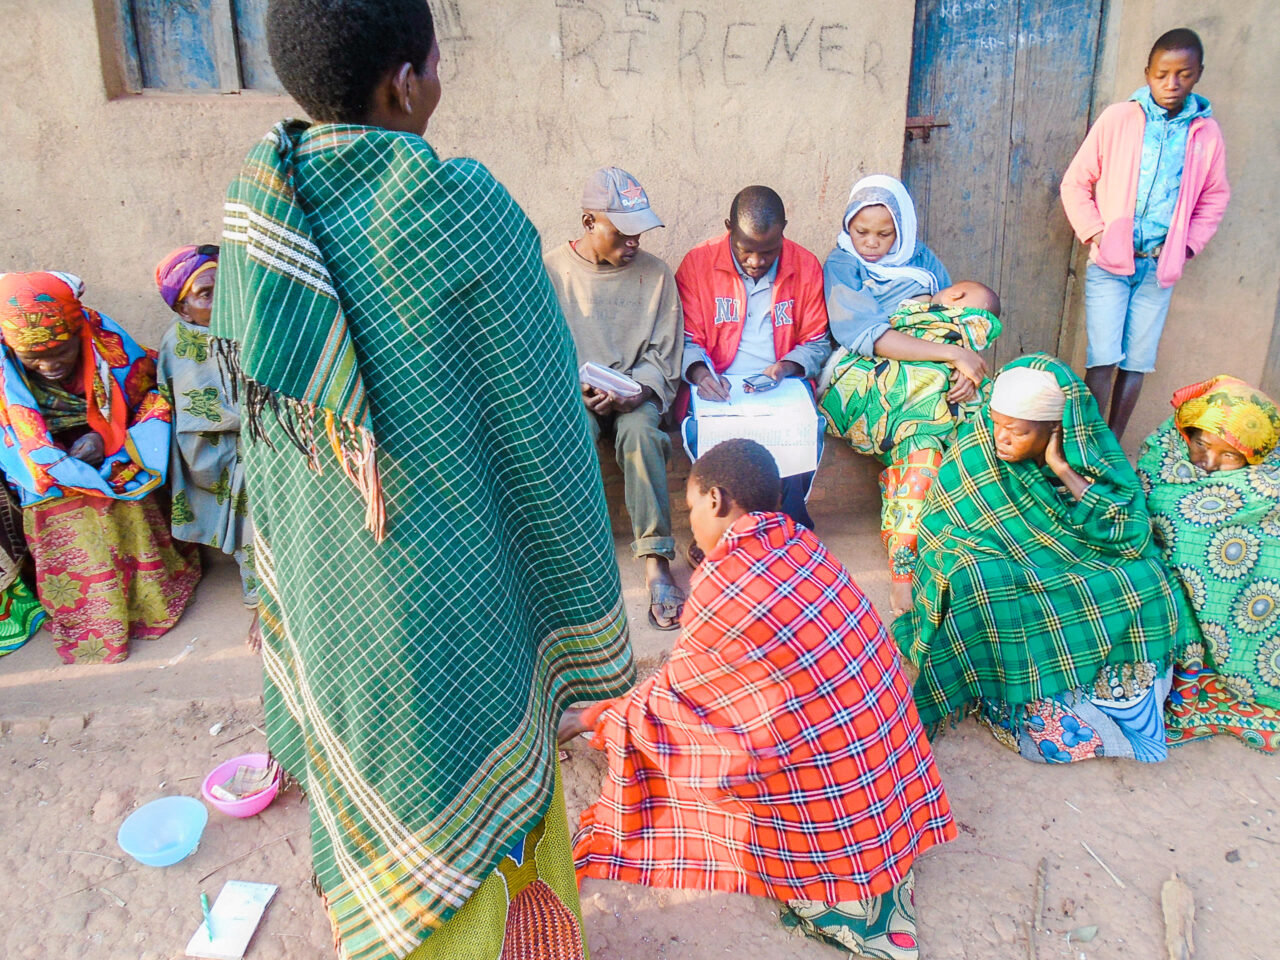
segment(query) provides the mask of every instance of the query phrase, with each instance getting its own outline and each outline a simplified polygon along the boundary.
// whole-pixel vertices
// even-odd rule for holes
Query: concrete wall
[[[788,204],[789,235],[824,257],[833,240],[849,186],[863,172],[897,171],[901,157],[913,5],[883,0],[762,1],[747,8],[730,0],[528,0],[500,4],[479,0],[434,0],[442,42],[443,99],[427,135],[440,154],[478,156],[504,182],[537,223],[550,246],[576,231],[582,182],[595,166],[616,162],[640,178],[669,228],[645,237],[647,247],[675,264],[689,247],[721,229],[734,191],[751,182],[765,182],[777,188]],[[249,94],[228,96],[108,95],[117,86],[111,1],[72,0],[8,0],[0,5],[0,34],[8,38],[9,57],[0,85],[6,145],[0,176],[0,269],[67,269],[84,276],[87,300],[154,345],[170,319],[151,281],[155,262],[177,243],[217,240],[222,193],[248,146],[282,115],[302,115],[288,98]]]
[[[1170,414],[1169,397],[1177,388],[1220,373],[1230,373],[1257,384],[1262,378],[1280,300],[1280,182],[1275,173],[1280,142],[1280,115],[1274,93],[1280,85],[1280,31],[1275,30],[1272,4],[1259,0],[1111,0],[1096,91],[1096,113],[1111,102],[1128,98],[1144,82],[1143,73],[1151,43],[1166,30],[1185,25],[1197,31],[1205,44],[1206,69],[1196,91],[1210,100],[1226,141],[1232,199],[1220,229],[1202,255],[1190,262],[1175,290],[1155,373],[1149,376],[1125,440],[1129,450]],[[1082,254],[1063,351],[1080,371],[1084,369],[1083,275],[1084,259]]]
[[[597,165],[618,162],[641,179],[670,228],[647,236],[645,245],[674,264],[688,247],[718,230],[734,190],[750,182],[770,182],[788,201],[792,236],[822,256],[829,249],[848,188],[858,175],[900,168],[914,3],[909,0],[825,0],[740,4],[724,0],[435,0],[443,48],[444,97],[427,136],[443,155],[474,155],[488,164],[529,211],[550,245],[574,233],[582,179]],[[68,268],[87,279],[87,300],[154,344],[170,319],[150,280],[156,260],[178,243],[217,239],[223,189],[249,144],[281,116],[299,113],[286,97],[119,95],[111,0],[8,0],[0,5],[0,34],[7,38],[7,63],[0,84],[5,149],[0,170],[0,269]],[[1150,377],[1129,435],[1132,446],[1167,413],[1166,399],[1176,387],[1220,371],[1260,379],[1280,297],[1280,181],[1273,174],[1280,128],[1273,92],[1280,87],[1280,32],[1269,28],[1265,0],[1110,0],[1096,93],[1098,109],[1139,87],[1147,49],[1158,33],[1183,23],[1199,30],[1207,46],[1207,70],[1198,90],[1210,98],[1227,137],[1233,199],[1223,226],[1205,253],[1190,264],[1176,292],[1157,373]],[[1082,311],[1077,283],[1062,352],[1083,369]]]

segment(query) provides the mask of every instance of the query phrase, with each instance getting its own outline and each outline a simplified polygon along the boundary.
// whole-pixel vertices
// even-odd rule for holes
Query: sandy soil
[[[296,960],[333,957],[328,924],[310,885],[308,811],[297,793],[283,795],[258,817],[237,821],[213,811],[198,852],[174,867],[149,869],[128,859],[114,842],[118,824],[136,806],[167,793],[198,795],[201,777],[223,759],[262,748],[259,665],[241,642],[247,625],[232,567],[215,562],[189,612],[167,637],[141,646],[127,663],[114,667],[61,667],[46,633],[0,663],[0,802],[7,839],[0,852],[0,953],[6,958],[177,958],[199,920],[199,891],[215,894],[228,879],[268,881],[280,886],[247,956]],[[1159,960],[1164,957],[1160,887],[1176,869],[1196,897],[1196,960],[1277,960],[1275,930],[1280,871],[1280,763],[1224,738],[1180,748],[1161,766],[1108,760],[1052,769],[1026,763],[967,721],[934,745],[960,828],[959,839],[919,860],[917,895],[923,956],[932,960]],[[751,958],[755,960],[822,960],[843,954],[783,931],[770,901],[742,896],[658,891],[589,880],[582,891],[586,930],[595,960]],[[874,469],[855,467],[856,495],[838,487],[817,490],[812,508],[821,533],[882,610],[887,606],[888,583],[876,532]],[[621,538],[618,544],[634,641],[642,668],[651,669],[672,638],[645,625],[642,574]],[[600,779],[600,758],[584,744],[573,746],[565,771],[571,818],[593,798]],[[1034,933],[1038,954],[1029,953],[1028,939],[1041,859],[1047,863],[1042,931]],[[1092,941],[1068,943],[1068,933],[1097,925]],[[1114,879],[1082,846],[1085,842],[1115,875]],[[194,636],[194,651],[171,666]]]

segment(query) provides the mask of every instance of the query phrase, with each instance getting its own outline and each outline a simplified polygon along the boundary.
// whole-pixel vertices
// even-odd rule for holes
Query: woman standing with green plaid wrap
[[[311,812],[313,861],[343,959],[499,960],[535,947],[559,958],[585,957],[563,799],[557,776],[555,730],[566,703],[617,696],[631,686],[633,670],[608,519],[576,381],[573,345],[542,263],[538,233],[501,185],[475,160],[441,161],[421,136],[440,95],[432,20],[425,0],[271,0],[266,28],[273,65],[286,88],[319,123],[282,122],[250,152],[229,193],[212,329],[239,375],[248,484],[255,514],[269,748],[307,793]]]
[[[945,459],[922,515],[913,610],[894,624],[894,635],[905,657],[920,670],[914,694],[923,722],[934,725],[976,707],[997,738],[1033,761],[1066,762],[1104,755],[1155,761],[1167,756],[1161,710],[1173,655],[1196,637],[1194,616],[1151,537],[1151,523],[1139,482],[1081,380],[1062,361],[1039,353],[1013,361],[1000,372],[989,404],[963,428]],[[1049,384],[1044,395],[1056,394],[1055,412],[1029,415],[1001,384]]]

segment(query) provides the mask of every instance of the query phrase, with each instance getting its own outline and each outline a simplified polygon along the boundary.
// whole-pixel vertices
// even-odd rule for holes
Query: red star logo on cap
[[[626,197],[634,203],[640,199],[643,194],[643,190],[638,184],[633,181],[629,181],[630,185],[627,189],[620,191],[622,195]]]

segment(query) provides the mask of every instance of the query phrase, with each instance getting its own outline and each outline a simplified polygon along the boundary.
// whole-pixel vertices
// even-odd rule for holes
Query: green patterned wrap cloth
[[[172,495],[171,527],[174,538],[204,544],[234,557],[241,572],[242,600],[251,608],[257,605],[257,579],[253,561],[253,527],[250,519],[240,439],[241,422],[239,408],[231,396],[231,384],[219,367],[208,330],[178,318],[162,338],[157,360],[157,381],[160,392],[172,405],[173,441],[170,450],[169,482]]]
[[[1138,465],[1155,526],[1155,535],[1185,586],[1204,641],[1205,665],[1215,671],[1227,688],[1243,701],[1280,709],[1280,448],[1274,449],[1262,463],[1238,469],[1207,473],[1190,463],[1186,442],[1171,417],[1143,444]]]
[[[876,457],[887,466],[902,461],[919,449],[946,450],[960,424],[977,412],[989,393],[990,381],[984,381],[976,399],[962,405],[948,402],[952,370],[949,364],[929,361],[901,361],[880,357],[870,357],[844,352],[830,366],[830,387],[823,393],[819,407],[828,422],[828,432],[844,437],[857,452]],[[962,346],[975,351],[985,350],[1000,334],[1003,327],[994,315],[984,310],[911,301],[898,308],[889,318],[893,329],[921,340]]]

